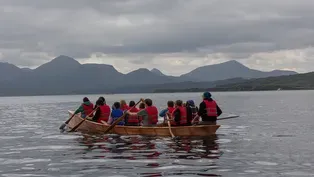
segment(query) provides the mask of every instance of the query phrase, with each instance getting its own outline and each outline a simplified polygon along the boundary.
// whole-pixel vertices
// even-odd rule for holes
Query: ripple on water
[[[217,142],[215,143],[224,144],[229,143],[233,141],[229,139],[220,139],[215,141]]]
[[[110,159],[79,159],[77,160],[65,160],[61,162],[68,163],[72,163],[76,164],[81,163],[98,163],[113,162],[118,160]]]
[[[5,160],[0,163],[5,165],[12,164],[21,164],[36,163],[45,162],[49,162],[52,160],[50,159],[37,159],[29,158],[26,158],[22,159],[3,159]]]
[[[247,170],[243,172],[247,173],[260,173],[260,171],[254,170]]]
[[[52,135],[50,136],[42,137],[42,139],[56,139],[65,140],[69,140],[79,138],[77,136],[69,135]]]
[[[23,136],[0,136],[0,140],[5,140],[18,139],[25,137]]]
[[[2,174],[2,176],[7,177],[30,177],[28,176],[33,177],[46,177],[49,175],[45,175],[31,174],[17,174],[12,173],[8,174]]]
[[[9,149],[12,150],[20,151],[35,150],[60,150],[62,151],[68,149],[75,150],[73,149],[81,150],[79,149],[83,149],[86,147],[72,146],[62,146],[52,145],[50,146],[43,146],[27,147],[23,148]]]
[[[299,171],[292,171],[294,172],[289,172],[283,173],[283,175],[290,176],[296,176],[294,177],[301,176],[314,176],[314,174],[312,173],[305,172]]]
[[[259,165],[270,166],[277,166],[278,164],[274,162],[258,161],[255,161],[254,163]]]

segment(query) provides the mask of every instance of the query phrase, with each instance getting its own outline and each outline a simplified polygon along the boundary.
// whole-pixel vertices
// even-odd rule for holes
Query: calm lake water
[[[68,117],[67,110],[75,110],[84,95],[66,96],[7,97],[0,97],[0,175],[5,176],[125,176],[229,176],[233,177],[260,176],[314,176],[314,91],[277,91],[275,92],[235,92],[213,93],[214,97],[224,112],[222,117],[231,114],[239,114],[240,118],[217,121],[223,126],[217,131],[217,135],[203,139],[199,138],[181,138],[174,140],[167,138],[155,137],[106,135],[100,136],[94,136],[78,133],[60,133],[58,128]],[[115,101],[122,99],[138,101],[141,97],[150,97],[158,107],[162,108],[168,99],[193,99],[199,103],[201,93],[180,93],[178,94],[152,94],[104,95],[110,105]],[[94,102],[101,95],[87,95]]]

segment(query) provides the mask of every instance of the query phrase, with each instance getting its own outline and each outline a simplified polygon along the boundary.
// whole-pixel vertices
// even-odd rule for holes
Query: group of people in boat
[[[204,92],[202,95],[203,101],[199,105],[199,107],[195,106],[194,100],[188,100],[184,104],[182,100],[170,101],[167,102],[167,108],[159,112],[151,99],[142,100],[138,107],[134,101],[130,101],[128,105],[124,99],[119,102],[115,102],[111,108],[107,105],[104,97],[100,97],[95,104],[91,103],[87,97],[83,98],[83,102],[80,107],[76,110],[74,114],[81,113],[81,116],[95,122],[100,123],[107,125],[110,125],[125,114],[125,117],[116,125],[135,126],[156,126],[158,123],[158,116],[165,118],[163,123],[167,123],[165,122],[170,120],[171,126],[187,126],[191,125],[195,123],[202,124],[216,124],[217,117],[221,115],[222,111],[218,105],[215,100],[213,100],[210,92]],[[202,121],[198,122],[201,117]]]

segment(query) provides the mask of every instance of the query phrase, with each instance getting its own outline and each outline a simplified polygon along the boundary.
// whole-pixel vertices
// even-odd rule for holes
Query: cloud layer
[[[235,59],[250,67],[263,70],[282,69],[291,69],[301,72],[314,71],[313,61],[314,45],[314,10],[314,1],[310,0],[253,0],[197,0],[193,1],[165,0],[96,0],[92,1],[84,0],[56,0],[52,1],[30,0],[26,1],[10,0],[0,0],[0,61],[6,61],[21,66],[34,67],[46,62],[61,54],[77,58],[81,63],[90,62],[113,64],[119,71],[126,72],[142,67],[152,68],[156,67],[168,74],[179,75],[204,64],[212,64]]]

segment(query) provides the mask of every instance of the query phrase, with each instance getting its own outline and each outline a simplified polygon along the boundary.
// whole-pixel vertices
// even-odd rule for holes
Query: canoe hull
[[[125,135],[135,135],[156,136],[171,136],[170,132],[168,127],[153,127],[131,126],[119,126],[117,125],[112,129],[110,133],[114,134]],[[171,127],[172,132],[176,136],[208,136],[216,133],[217,129],[221,126],[219,125],[200,125],[196,126],[189,126]],[[90,133],[98,133],[100,134],[104,132],[109,126],[102,124],[86,120],[78,127],[77,131],[85,132]],[[75,115],[68,124],[68,127],[71,129],[77,125],[84,119],[79,116],[81,115]],[[73,112],[69,110],[69,116],[72,116]]]

